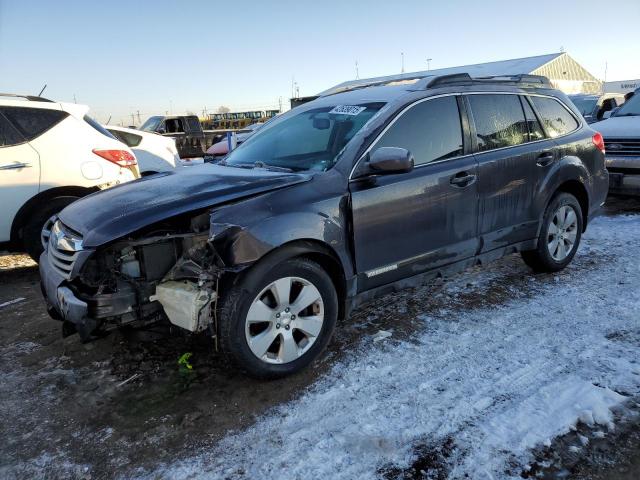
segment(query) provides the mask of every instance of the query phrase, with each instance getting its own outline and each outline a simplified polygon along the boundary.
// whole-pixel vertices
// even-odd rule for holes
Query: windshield
[[[261,165],[286,168],[294,171],[309,170],[325,171],[333,166],[339,153],[362,127],[368,122],[383,105],[383,103],[369,103],[357,105],[338,105],[316,108],[299,113],[281,121],[268,128],[262,129],[226,157],[224,164],[235,166],[248,166]]]
[[[592,114],[596,106],[597,102],[597,97],[575,97],[571,96],[569,97],[574,104],[583,116],[590,115]]]
[[[154,116],[147,119],[140,128],[140,130],[152,132],[155,132],[157,128],[161,122],[163,118],[164,117],[158,116]]]
[[[640,116],[640,93],[636,92],[630,99],[625,102],[615,114],[616,117],[621,116]]]

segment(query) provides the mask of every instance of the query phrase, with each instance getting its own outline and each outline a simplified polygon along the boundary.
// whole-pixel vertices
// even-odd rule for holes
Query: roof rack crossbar
[[[0,93],[0,97],[22,98],[23,98],[30,101],[53,102],[52,100],[43,97],[30,95],[13,94],[9,93]]]

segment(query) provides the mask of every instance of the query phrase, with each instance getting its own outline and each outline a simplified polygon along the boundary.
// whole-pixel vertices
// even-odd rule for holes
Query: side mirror
[[[396,147],[380,147],[370,154],[369,162],[368,163],[371,170],[375,173],[405,173],[411,171],[414,167],[414,160],[413,156],[407,149]]]
[[[166,133],[167,132],[163,129],[161,128],[156,131],[157,133],[162,135]]]

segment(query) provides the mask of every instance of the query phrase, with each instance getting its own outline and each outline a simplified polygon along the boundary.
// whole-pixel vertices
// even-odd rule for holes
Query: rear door
[[[2,113],[0,108],[0,206],[0,242],[10,241],[11,226],[17,212],[27,201],[38,193],[40,180],[40,166],[38,153],[30,145],[23,136]]]
[[[400,147],[408,149],[415,157],[415,168],[409,173],[380,175],[357,179],[350,181],[354,235],[354,246],[360,291],[365,290],[473,256],[477,248],[478,199],[476,161],[466,150],[462,125],[459,105],[456,96],[445,96],[420,101],[404,110],[371,146],[370,151],[383,147]]]
[[[517,94],[495,94],[480,93],[467,95],[467,99],[472,115],[472,131],[478,164],[480,208],[479,233],[483,242],[482,251],[484,252],[536,237],[539,219],[534,199],[545,170],[551,167],[557,157],[556,144],[551,140],[546,138],[529,104]]]

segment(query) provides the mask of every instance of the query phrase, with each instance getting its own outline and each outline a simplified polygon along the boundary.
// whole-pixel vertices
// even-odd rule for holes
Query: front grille
[[[640,139],[615,139],[608,138],[604,139],[606,155],[617,156],[640,156]]]
[[[58,220],[53,223],[49,233],[47,253],[49,261],[54,269],[66,279],[70,279],[76,261],[82,249],[82,236],[66,227]]]

